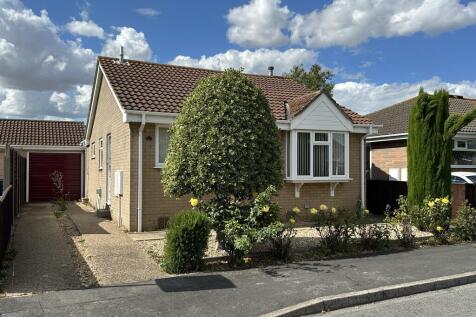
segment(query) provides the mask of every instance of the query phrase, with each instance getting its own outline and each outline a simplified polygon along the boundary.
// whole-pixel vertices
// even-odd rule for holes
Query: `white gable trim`
[[[353,129],[353,124],[351,120],[338,109],[333,100],[332,100],[325,94],[321,94],[305,109],[299,114],[291,120],[291,130],[300,129],[324,130],[343,131],[351,132]],[[323,109],[327,109],[329,113],[329,117],[325,117],[321,114]],[[315,116],[314,120],[309,118]],[[312,124],[308,123],[312,120]]]
[[[88,120],[87,126],[86,141],[87,145],[89,143],[89,139],[91,134],[97,107],[98,99],[103,79],[105,79],[108,86],[119,109],[122,114],[124,123],[124,119],[126,114],[115,92],[100,63],[98,61],[97,68],[97,72],[95,80],[94,79],[94,84],[92,98]]]

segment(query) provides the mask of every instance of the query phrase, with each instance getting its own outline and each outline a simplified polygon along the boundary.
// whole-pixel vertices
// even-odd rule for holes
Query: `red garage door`
[[[81,194],[81,154],[77,153],[30,153],[29,156],[29,201],[33,202],[46,201],[50,201],[54,199],[54,188],[50,178],[50,174],[55,171],[59,171],[63,174],[64,186],[64,192],[68,194],[68,198],[75,200],[80,198]]]

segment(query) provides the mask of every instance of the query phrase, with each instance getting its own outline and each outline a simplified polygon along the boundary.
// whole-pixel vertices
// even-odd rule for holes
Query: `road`
[[[406,297],[359,306],[322,314],[315,316],[338,317],[361,317],[380,316],[384,317],[419,316],[454,316],[463,317],[476,316],[476,283],[439,291],[424,293]]]

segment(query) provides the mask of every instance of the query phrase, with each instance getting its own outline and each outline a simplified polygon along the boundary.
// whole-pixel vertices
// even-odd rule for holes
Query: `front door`
[[[111,194],[111,134],[108,134],[106,140],[106,202],[109,206],[111,204],[110,200]]]

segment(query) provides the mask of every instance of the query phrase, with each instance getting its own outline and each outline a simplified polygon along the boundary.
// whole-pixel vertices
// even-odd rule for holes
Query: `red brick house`
[[[369,178],[376,180],[394,180],[407,181],[407,154],[406,147],[408,126],[410,111],[417,97],[415,97],[366,115],[375,123],[382,125],[377,134],[369,136],[366,139],[370,169]],[[476,121],[473,121],[462,129],[454,139],[453,160],[452,171],[476,171]],[[450,95],[449,101],[450,113],[464,113],[476,107],[476,99],[470,99],[454,95]]]

